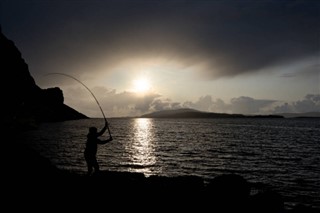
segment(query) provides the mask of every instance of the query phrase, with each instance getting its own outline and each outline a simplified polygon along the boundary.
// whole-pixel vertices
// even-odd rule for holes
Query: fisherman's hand
[[[109,140],[112,141],[113,139],[111,135]]]
[[[107,126],[109,125],[107,121],[105,121],[105,127],[109,127]]]

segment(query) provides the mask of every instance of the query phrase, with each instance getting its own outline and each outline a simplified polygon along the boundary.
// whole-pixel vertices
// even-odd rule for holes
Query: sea
[[[266,187],[280,193],[284,198],[286,208],[290,208],[298,204],[320,208],[320,118],[237,118],[185,119],[145,118],[108,118],[110,132],[113,138],[112,142],[99,146],[97,157],[102,170],[126,172],[135,172],[142,173],[147,177],[154,175],[173,177],[178,176],[195,176],[203,178],[205,183],[222,174],[239,174],[248,181],[257,185]],[[100,118],[87,119],[41,124],[38,129],[32,130],[24,133],[24,141],[59,168],[81,174],[85,174],[86,168],[83,152],[89,127],[94,126],[101,130],[104,125],[104,119]],[[108,130],[100,138],[106,140],[109,136]]]

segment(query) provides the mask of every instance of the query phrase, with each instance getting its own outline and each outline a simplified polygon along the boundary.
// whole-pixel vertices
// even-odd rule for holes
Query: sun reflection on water
[[[152,119],[142,118],[134,119],[133,126],[133,135],[134,135],[131,145],[130,143],[130,148],[131,152],[132,170],[138,172],[142,172],[146,175],[151,174],[152,167],[156,162],[155,150],[154,143],[154,127]]]

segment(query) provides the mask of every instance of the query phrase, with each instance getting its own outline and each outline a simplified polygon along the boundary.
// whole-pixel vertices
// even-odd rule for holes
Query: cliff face
[[[17,128],[31,128],[39,122],[61,121],[88,118],[88,117],[64,104],[64,99],[62,90],[58,87],[45,89],[41,89],[35,82],[29,71],[28,66],[22,57],[20,52],[13,42],[5,37],[1,31],[0,34],[0,46],[1,56],[0,54],[1,61],[0,65],[1,69],[1,85],[2,97],[3,121],[2,125],[6,128],[12,127]]]

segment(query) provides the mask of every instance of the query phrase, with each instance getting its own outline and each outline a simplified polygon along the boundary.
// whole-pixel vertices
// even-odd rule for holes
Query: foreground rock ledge
[[[285,209],[283,197],[277,192],[270,190],[261,190],[254,194],[252,193],[252,189],[256,190],[255,186],[247,181],[241,176],[234,174],[227,174],[218,176],[208,183],[205,184],[200,177],[190,176],[169,177],[159,176],[154,176],[146,177],[141,173],[122,172],[102,171],[98,174],[89,177],[66,171],[57,170],[51,173],[51,178],[48,176],[42,176],[25,178],[18,181],[11,185],[11,193],[23,195],[24,199],[27,197],[42,202],[52,202],[56,205],[63,203],[68,205],[78,203],[85,204],[94,203],[91,205],[102,206],[105,204],[111,205],[115,202],[125,205],[129,203],[138,204],[141,202],[144,204],[159,206],[156,208],[166,208],[183,210],[196,209],[200,212],[250,212],[277,213],[300,212],[309,213],[318,212],[317,209],[301,205],[297,206],[292,209]],[[139,206],[131,206],[134,208]]]

